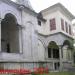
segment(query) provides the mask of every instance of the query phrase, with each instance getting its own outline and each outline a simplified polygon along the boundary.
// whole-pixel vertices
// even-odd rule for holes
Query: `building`
[[[73,38],[72,27],[72,23],[71,23],[74,18],[75,18],[64,6],[59,3],[56,4],[40,12],[42,14],[42,18],[43,18],[47,21],[42,21],[39,16],[39,19],[41,23],[41,27],[39,24],[39,28],[40,27],[38,32],[39,34],[39,38],[43,44],[45,48],[45,58],[47,62],[51,62],[49,64],[51,69],[52,66],[52,69],[58,69],[60,63],[60,65],[61,69],[63,65],[63,69],[68,68],[70,65],[71,67],[72,61],[72,57],[73,53],[72,55],[73,49],[72,51],[73,45]],[[39,57],[41,55],[40,53]],[[43,52],[43,49],[42,50]]]
[[[74,44],[74,53],[73,51],[74,55],[73,53],[74,59],[74,65],[75,63],[75,23],[73,23],[73,32]]]
[[[66,69],[71,66],[72,66],[73,61],[72,59],[73,47],[72,43],[73,45],[72,29],[72,25],[71,21],[75,18],[62,4],[58,3],[40,12],[39,14],[35,13],[31,6],[29,1],[27,0],[17,0],[17,2],[13,2],[10,0],[0,0],[0,36],[1,34],[0,39],[0,68],[3,69],[18,69],[23,68],[32,69],[36,67],[39,67],[40,65],[45,67],[46,65],[51,70],[62,70]]]

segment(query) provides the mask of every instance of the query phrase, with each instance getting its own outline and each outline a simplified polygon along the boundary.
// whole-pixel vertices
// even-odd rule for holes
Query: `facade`
[[[73,53],[74,60],[74,64],[75,62],[75,23],[73,23],[73,32],[74,44],[74,55]]]
[[[39,67],[40,65],[46,67],[47,65],[49,69],[52,70],[64,70],[71,66],[72,66],[73,62],[72,58],[73,48],[72,44],[73,40],[72,33],[72,26],[71,21],[75,18],[64,6],[59,3],[56,4],[40,12],[39,14],[35,13],[31,6],[29,1],[27,0],[17,0],[17,2],[13,2],[10,0],[0,0],[0,68],[3,69],[18,69],[23,68],[28,69],[32,69],[36,67]]]
[[[59,3],[56,4],[40,12],[41,13],[43,17],[46,21],[42,22],[44,21],[41,21],[40,17],[39,20],[40,18],[41,24],[41,25],[38,31],[39,35],[39,39],[43,42],[45,49],[45,57],[46,61],[48,61],[50,66],[50,70],[52,65],[52,69],[67,69],[68,67],[72,66],[73,58],[72,59],[73,55],[72,57],[73,53],[73,37],[72,28],[73,30],[72,25],[72,23],[71,23],[74,18],[74,17],[64,6]],[[60,68],[59,67],[60,64]]]

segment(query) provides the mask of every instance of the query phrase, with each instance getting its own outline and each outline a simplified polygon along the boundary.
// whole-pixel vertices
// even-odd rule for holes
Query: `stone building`
[[[40,65],[46,67],[47,65],[49,69],[52,70],[61,70],[65,69],[69,66],[72,66],[73,61],[72,59],[73,47],[72,42],[73,44],[72,31],[72,26],[71,21],[75,18],[62,4],[58,3],[42,11],[38,14],[35,12],[31,6],[30,2],[27,0],[18,0],[15,2],[10,1],[12,0],[0,0],[0,68],[5,69],[18,69],[23,68],[28,69],[32,69],[36,67],[39,67]]]

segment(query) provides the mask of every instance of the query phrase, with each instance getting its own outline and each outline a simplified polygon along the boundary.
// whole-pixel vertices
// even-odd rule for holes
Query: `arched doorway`
[[[55,70],[59,70],[60,65],[59,61],[56,60],[59,60],[59,55],[60,57],[59,52],[59,48],[55,42],[53,41],[51,41],[48,46],[48,58],[52,60],[53,66],[54,71]]]
[[[1,25],[1,51],[4,52],[11,53],[15,53],[19,52],[19,30],[17,21],[16,17],[12,14],[11,13],[7,13],[4,18],[3,20],[2,18]]]
[[[73,43],[72,44],[69,40],[65,40],[63,43],[62,49],[63,51],[62,55],[63,54],[62,56],[64,60],[71,60],[72,59],[72,55]]]
[[[59,59],[59,48],[55,42],[53,41],[51,41],[48,46],[48,58],[52,58]]]

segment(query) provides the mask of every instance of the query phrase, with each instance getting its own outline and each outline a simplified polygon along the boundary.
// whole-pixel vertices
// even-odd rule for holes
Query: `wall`
[[[10,13],[11,13],[17,18],[18,24],[22,25],[21,24],[21,12],[14,6],[12,6],[9,2],[9,5],[0,1],[0,17],[3,19],[5,15],[5,14]]]
[[[50,30],[50,19],[55,18],[56,22],[56,25],[57,25],[58,21],[58,11],[50,13],[47,13],[47,15],[44,14],[43,16],[46,20],[46,23],[42,26],[43,30],[42,34],[48,35],[51,34],[58,32],[58,30],[55,30],[51,31]],[[55,27],[58,29],[60,29],[58,27],[60,26],[57,26]]]
[[[60,12],[58,12],[59,14],[59,22],[58,22],[60,25],[61,32],[62,32],[67,35],[71,37],[73,36],[71,35],[70,34],[66,32],[65,23],[65,21],[68,23],[68,26],[71,25],[71,31],[73,29],[72,26],[72,21],[70,19]],[[65,28],[64,32],[61,28],[61,19],[63,19],[64,21],[64,30]],[[72,32],[72,34],[73,34],[73,33]]]
[[[40,41],[42,40],[38,40],[38,53],[39,61],[44,61],[45,57],[45,48],[42,42]]]
[[[37,19],[34,13],[27,9],[28,8],[21,10],[21,11],[16,8],[15,6],[1,2],[0,7],[0,15],[1,19],[3,19],[5,15],[5,14],[10,13],[11,13],[15,16],[16,16],[18,23],[20,26],[21,27],[19,31],[20,33],[19,32],[19,37],[20,45],[19,43],[20,47],[19,45],[20,49],[20,54],[12,53],[8,54],[10,53],[3,53],[0,55],[1,57],[1,59],[11,61],[20,61],[18,60],[23,61],[29,61],[27,62],[32,61],[33,62],[34,61],[38,61],[38,47],[37,46],[38,42],[38,38],[36,33]],[[4,6],[4,10],[3,8]]]
[[[72,37],[72,35],[70,35],[69,33],[66,33],[66,30],[62,31],[62,29],[61,29],[61,18],[68,23],[68,25],[71,25],[71,29],[72,29],[72,23],[71,20],[67,17],[67,15],[64,14],[60,11],[54,8],[55,9],[49,10],[44,12],[42,12],[43,16],[44,19],[46,19],[46,22],[45,23],[44,22],[42,23],[43,25],[38,30],[38,32],[45,35],[55,34],[54,33],[62,32],[62,33],[66,34],[68,36]],[[55,18],[56,21],[56,30],[52,30],[52,31],[50,31],[50,19]],[[65,23],[64,24],[65,25]],[[44,23],[44,24],[43,23]]]
[[[29,11],[25,9],[22,13],[22,24],[24,28],[22,30],[22,35],[23,49],[22,47],[23,51],[23,57],[30,60],[35,60],[33,61],[38,60],[38,48],[37,45],[38,44],[37,40],[38,42],[37,38],[38,38],[36,34],[36,32],[37,20],[36,15],[35,17],[32,13],[31,15]]]

